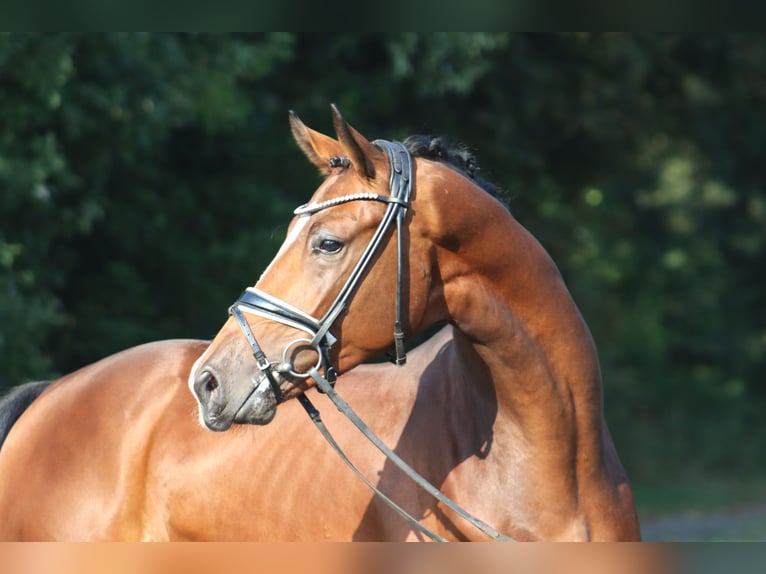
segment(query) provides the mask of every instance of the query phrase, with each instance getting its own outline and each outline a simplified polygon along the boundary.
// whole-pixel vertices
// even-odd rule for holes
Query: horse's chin
[[[271,422],[276,414],[277,402],[275,395],[265,377],[261,377],[255,390],[247,398],[235,414],[232,422],[239,424],[261,425],[265,425]]]
[[[223,432],[229,429],[233,423],[233,419],[227,419],[215,417],[203,416],[199,418],[203,427],[207,430],[215,432]]]
[[[268,381],[264,376],[255,383],[255,387],[237,407],[236,403],[213,411],[200,407],[200,421],[203,427],[213,432],[223,432],[227,430],[234,424],[265,425],[272,421],[276,413],[277,401]]]

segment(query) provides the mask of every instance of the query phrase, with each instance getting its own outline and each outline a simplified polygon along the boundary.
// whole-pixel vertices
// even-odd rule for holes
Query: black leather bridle
[[[330,307],[321,319],[317,319],[274,296],[254,287],[247,288],[229,310],[238,323],[252,349],[259,368],[269,381],[278,401],[282,398],[277,374],[281,372],[299,379],[307,379],[310,373],[297,371],[290,356],[291,350],[298,346],[314,349],[319,356],[315,368],[322,369],[327,380],[334,382],[338,372],[332,363],[330,351],[336,339],[330,331],[334,323],[345,311],[352,296],[383,242],[390,228],[395,222],[397,230],[397,263],[396,318],[394,327],[395,363],[402,366],[406,361],[403,330],[401,319],[401,294],[403,258],[402,253],[402,229],[412,190],[412,158],[403,143],[377,140],[375,144],[387,153],[391,167],[390,184],[390,196],[371,193],[360,193],[343,196],[318,203],[301,205],[293,213],[300,217],[307,217],[320,211],[353,201],[375,201],[387,204],[386,212],[362,255]],[[242,313],[247,313],[266,318],[305,332],[309,336],[295,339],[288,344],[283,351],[280,364],[268,360]]]

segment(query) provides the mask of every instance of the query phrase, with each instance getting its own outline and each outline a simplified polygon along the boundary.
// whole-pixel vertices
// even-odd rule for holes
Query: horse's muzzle
[[[200,420],[204,426],[210,430],[219,432],[227,430],[233,423],[263,425],[271,421],[275,415],[277,400],[266,376],[262,372],[259,378],[243,386],[247,390],[242,393],[235,392],[231,386],[224,384],[221,378],[211,366],[204,366],[197,374],[193,383],[192,389],[199,403],[200,413]]]

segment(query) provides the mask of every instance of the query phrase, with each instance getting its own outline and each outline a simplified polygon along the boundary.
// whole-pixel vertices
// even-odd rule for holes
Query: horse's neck
[[[578,428],[601,430],[601,381],[596,351],[590,333],[566,288],[554,263],[537,241],[507,213],[482,220],[482,232],[475,234],[457,252],[443,253],[440,268],[443,284],[443,295],[450,319],[470,343],[487,368],[497,396],[499,416],[510,416],[529,440],[559,445],[564,438],[570,439]],[[597,449],[600,436],[584,437]]]

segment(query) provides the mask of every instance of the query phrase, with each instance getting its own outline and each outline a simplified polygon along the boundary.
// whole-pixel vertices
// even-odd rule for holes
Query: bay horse
[[[290,326],[251,313],[244,303],[268,301],[305,334],[312,317],[302,309],[318,314],[329,300],[309,304],[348,273],[348,258],[371,233],[365,225],[380,214],[372,202],[355,211],[353,201],[297,217],[280,252],[257,284],[264,296],[238,301],[248,313],[247,326],[271,358],[257,367],[235,316],[210,345],[202,341],[163,341],[126,350],[53,382],[17,419],[0,450],[0,540],[414,540],[421,536],[373,495],[324,442],[291,398],[302,392],[320,405],[324,422],[359,469],[422,523],[449,540],[487,539],[408,480],[312,387],[317,373],[321,382],[338,369],[337,390],[383,439],[448,496],[507,535],[520,540],[639,539],[639,528],[628,482],[604,422],[597,357],[591,338],[549,258],[498,202],[479,189],[455,165],[423,152],[411,169],[416,176],[401,245],[407,256],[401,278],[401,329],[409,334],[441,320],[451,323],[407,355],[406,365],[356,364],[390,346],[394,336],[377,331],[398,313],[383,310],[397,281],[378,274],[397,266],[397,247],[388,233],[339,319],[315,348],[308,337],[284,337]],[[334,111],[338,141],[308,129],[293,116],[291,122],[299,145],[328,176],[311,203],[348,194],[347,186],[384,191],[388,168],[372,146]],[[495,298],[495,280],[471,285],[474,254],[468,246],[486,234],[496,239],[484,247],[504,259],[489,267],[512,269],[520,285],[504,287],[508,310]],[[486,229],[458,229],[460,237],[427,235],[423,232],[462,224],[459,210],[482,215]],[[458,212],[429,223],[431,187],[440,185]],[[0,413],[21,411],[47,384],[35,384],[0,403]],[[318,259],[306,274],[296,264],[303,248]],[[506,225],[507,244],[498,245],[493,226]],[[280,276],[289,283],[277,292],[285,301],[268,295]],[[460,276],[465,280],[463,300],[457,299]],[[292,288],[305,279],[304,295]]]
[[[446,395],[460,385],[471,389],[449,398],[451,414],[443,421],[453,438],[426,458],[426,463],[460,446],[460,433],[491,415],[492,437],[481,457],[474,457],[455,469],[449,477],[498,530],[515,539],[581,540],[636,539],[639,529],[631,491],[604,419],[601,375],[595,343],[554,262],[537,240],[494,198],[453,162],[439,161],[445,154],[414,153],[402,143],[366,139],[332,107],[336,139],[307,127],[294,113],[290,117],[292,132],[301,150],[326,178],[307,203],[297,209],[284,244],[262,275],[230,308],[231,315],[192,370],[188,384],[198,401],[201,423],[212,430],[224,431],[234,423],[269,424],[279,405],[317,385],[329,393],[335,377],[394,346],[397,365],[406,361],[402,340],[442,321],[453,325],[455,357],[447,364],[438,364]],[[446,524],[460,521],[452,511],[438,506],[430,522],[442,536],[455,535]],[[385,421],[387,405],[381,404],[377,418]]]

